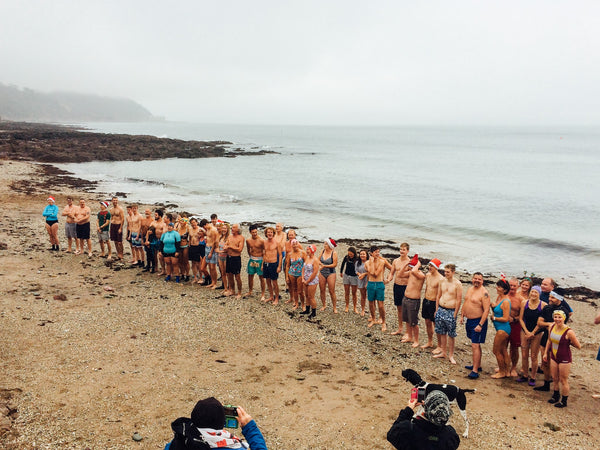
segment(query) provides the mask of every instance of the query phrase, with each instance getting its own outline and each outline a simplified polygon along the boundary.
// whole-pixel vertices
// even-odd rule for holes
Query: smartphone
[[[411,389],[411,400],[416,400],[419,402],[423,402],[425,398],[425,388],[421,387],[416,387]]]
[[[232,405],[224,405],[225,417],[225,423],[224,428],[238,428],[239,424],[237,417],[237,407]]]
[[[418,400],[418,388],[416,387],[411,389],[411,400]]]

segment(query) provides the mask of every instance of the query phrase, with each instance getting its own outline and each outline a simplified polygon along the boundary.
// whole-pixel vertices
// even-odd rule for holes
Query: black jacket
[[[397,450],[413,449],[417,450],[428,449],[438,449],[453,450],[458,448],[460,444],[460,439],[453,427],[448,425],[442,426],[438,426],[422,418],[413,418],[413,410],[409,407],[407,407],[400,412],[398,417],[388,432],[387,439]]]

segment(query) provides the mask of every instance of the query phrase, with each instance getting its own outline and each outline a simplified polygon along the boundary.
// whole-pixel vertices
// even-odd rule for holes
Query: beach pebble
[[[114,291],[114,288],[108,285],[105,285],[103,288],[105,291],[110,292]]]
[[[67,300],[67,298],[65,294],[58,294],[53,296],[54,300],[65,301]]]
[[[133,434],[132,439],[137,442],[141,441],[143,438],[140,434],[136,432],[136,433]]]
[[[3,416],[4,417],[0,417],[0,431],[9,431],[11,428],[11,420],[9,417]]]

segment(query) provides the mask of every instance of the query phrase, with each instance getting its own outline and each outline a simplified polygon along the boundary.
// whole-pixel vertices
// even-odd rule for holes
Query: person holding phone
[[[243,441],[230,432],[223,429],[226,424],[226,409],[217,399],[211,397],[198,401],[189,418],[183,417],[176,419],[171,425],[174,435],[173,440],[165,446],[165,450],[207,450],[211,448],[245,449],[256,450],[268,450],[263,436],[252,417],[241,407],[237,406],[234,411],[227,411],[227,416],[235,414],[243,435],[247,442]]]
[[[388,432],[387,439],[398,450],[411,449],[442,449],[453,450],[458,448],[460,444],[460,438],[453,427],[446,424],[452,413],[448,398],[443,392],[436,390],[430,392],[423,402],[419,401],[418,390],[411,392],[411,397],[406,407],[400,411],[398,417]],[[423,412],[414,415],[414,410],[419,405],[423,405]]]

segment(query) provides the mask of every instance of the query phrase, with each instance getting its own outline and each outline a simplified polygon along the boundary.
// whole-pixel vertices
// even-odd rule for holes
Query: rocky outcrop
[[[271,151],[244,151],[237,148],[231,148],[232,143],[225,141],[189,141],[140,135],[108,134],[81,131],[71,127],[56,125],[0,121],[0,158],[56,163],[99,161],[115,161],[130,160],[134,161],[173,158],[229,157],[275,153]]]

